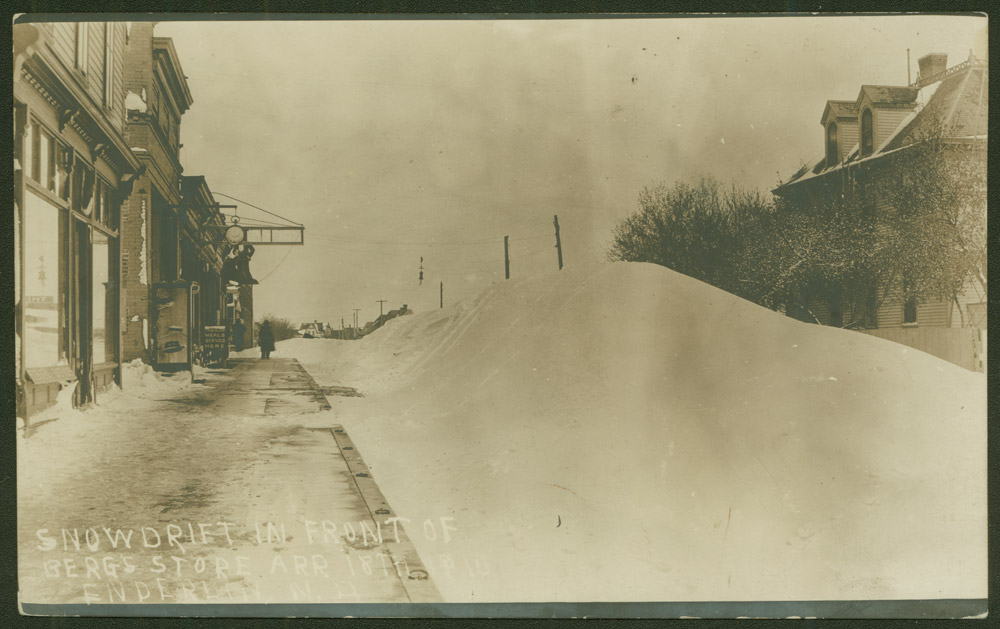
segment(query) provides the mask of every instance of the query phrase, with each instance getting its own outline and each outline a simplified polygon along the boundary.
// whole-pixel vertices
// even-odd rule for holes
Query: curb
[[[293,358],[291,360],[300,368],[305,375],[310,386],[310,389],[314,396],[315,400],[320,406],[319,411],[325,411],[332,410],[332,407],[322,390],[307,369],[296,359]]]
[[[397,573],[404,589],[412,602],[442,602],[442,597],[433,583],[412,542],[401,523],[397,523],[385,532],[384,544],[394,563],[402,566],[401,570],[402,574]],[[381,523],[397,515],[391,508],[372,476],[368,467],[355,447],[351,439],[341,425],[335,425],[328,429],[335,440],[374,522]]]

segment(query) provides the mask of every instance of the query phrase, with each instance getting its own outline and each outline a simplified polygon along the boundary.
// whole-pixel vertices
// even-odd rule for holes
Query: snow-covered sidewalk
[[[102,396],[100,406],[83,411],[51,410],[58,418],[18,442],[18,508],[19,589],[22,603],[145,603],[408,602],[422,595],[438,598],[406,539],[405,530],[391,521],[395,514],[375,517],[354,476],[361,459],[352,448],[350,465],[338,446],[336,421],[309,377],[293,359],[239,361],[229,370],[196,370],[195,383],[187,372],[164,378],[139,364],[128,365],[125,390]]]

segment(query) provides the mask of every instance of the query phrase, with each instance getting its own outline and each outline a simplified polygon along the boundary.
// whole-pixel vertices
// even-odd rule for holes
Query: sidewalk
[[[22,603],[156,603],[433,602],[441,599],[413,547],[346,432],[336,422],[325,397],[296,359],[232,360],[230,370],[210,370],[192,384],[157,390],[154,400],[131,391],[70,421],[50,423],[19,444],[19,586]]]

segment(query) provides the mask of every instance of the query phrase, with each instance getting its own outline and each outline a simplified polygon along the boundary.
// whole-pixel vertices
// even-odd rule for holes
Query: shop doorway
[[[76,401],[80,406],[93,400],[92,377],[93,371],[92,340],[92,257],[90,227],[85,222],[73,219],[72,240],[73,238],[71,269],[73,289],[71,293],[72,341],[72,362],[78,381],[76,396]]]

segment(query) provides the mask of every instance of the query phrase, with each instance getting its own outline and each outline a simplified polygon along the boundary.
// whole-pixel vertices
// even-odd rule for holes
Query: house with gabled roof
[[[866,194],[858,203],[870,204],[872,213],[884,211],[888,195],[873,193],[862,183],[886,176],[886,170],[900,167],[905,162],[892,158],[934,135],[950,146],[985,146],[987,136],[988,92],[988,66],[970,53],[968,60],[948,68],[946,53],[931,53],[918,60],[920,70],[916,81],[906,86],[862,85],[855,100],[829,100],[819,121],[823,129],[823,150],[820,156],[806,164],[772,192],[781,199],[803,202],[805,207],[819,199]],[[798,303],[787,308],[788,315],[804,321],[871,331],[907,328],[986,328],[986,300],[985,278],[969,278],[957,297],[921,301],[904,295],[902,287],[894,287],[882,302],[870,301],[861,307],[841,301],[838,287],[811,292],[805,288]]]

